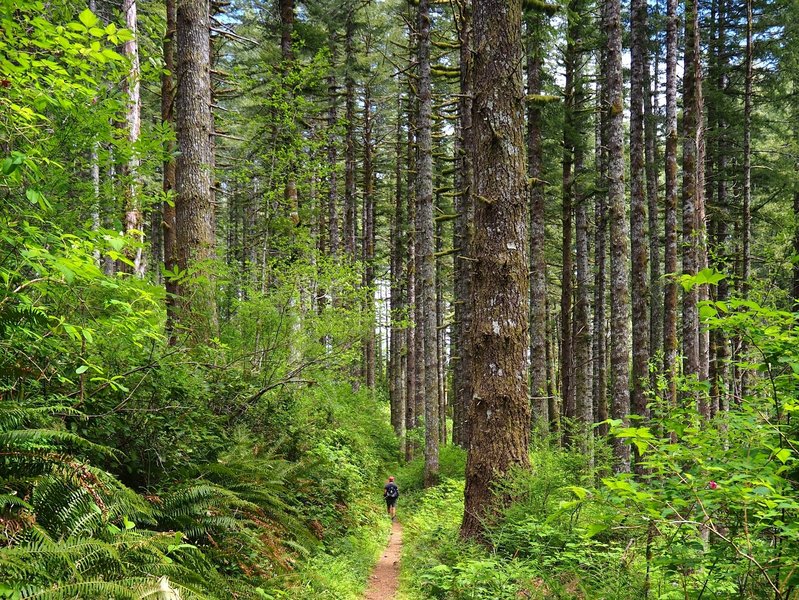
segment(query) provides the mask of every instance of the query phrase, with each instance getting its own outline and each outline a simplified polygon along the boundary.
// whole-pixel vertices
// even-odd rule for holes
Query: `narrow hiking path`
[[[364,600],[390,600],[395,598],[399,585],[400,561],[402,542],[402,527],[399,522],[393,522],[388,545],[383,552],[370,577],[369,584],[364,596]]]

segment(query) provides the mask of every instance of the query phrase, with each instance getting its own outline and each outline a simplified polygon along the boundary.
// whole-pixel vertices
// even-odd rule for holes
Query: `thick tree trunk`
[[[546,292],[545,223],[545,190],[543,177],[542,114],[541,104],[534,99],[542,93],[543,48],[542,37],[545,24],[543,14],[535,10],[527,22],[528,36],[527,71],[528,96],[527,115],[527,142],[528,176],[530,180],[530,342],[532,409],[534,432],[545,436],[549,428],[549,419],[547,383],[546,336]]]
[[[212,117],[211,110],[209,14],[207,0],[181,0],[177,6],[177,33],[176,56],[177,61],[176,118],[177,141],[179,153],[176,164],[176,227],[177,263],[182,271],[191,269],[192,275],[180,285],[181,305],[179,319],[182,326],[188,330],[195,341],[204,341],[213,336],[217,328],[215,293],[211,268],[208,264],[215,256],[214,210],[211,191],[213,157],[211,150]]]
[[[663,333],[664,361],[664,374],[666,378],[666,397],[670,406],[677,407],[677,348],[678,344],[677,331],[677,305],[678,299],[677,266],[677,145],[678,141],[677,122],[677,57],[678,27],[677,0],[667,0],[666,65],[666,134],[665,157],[665,197],[664,208],[665,230],[664,271],[666,278],[664,289],[664,329]]]
[[[528,443],[530,427],[527,370],[529,295],[527,251],[527,201],[523,138],[524,98],[521,73],[521,0],[477,0],[474,5],[475,90],[473,107],[475,204],[474,256],[476,260],[472,290],[475,314],[471,331],[474,354],[474,399],[469,408],[470,443],[466,469],[465,509],[461,532],[466,537],[479,538],[492,511],[494,483],[514,465],[525,467],[529,464]]]
[[[607,0],[604,28],[607,36],[607,60],[605,72],[605,81],[608,88],[610,106],[604,107],[608,112],[608,198],[610,227],[611,281],[611,361],[612,417],[626,422],[630,408],[629,378],[630,336],[629,248],[629,230],[626,212],[624,186],[623,99],[621,9],[619,0]],[[618,438],[613,445],[618,462],[616,468],[621,472],[629,470],[629,446]]]
[[[631,187],[630,232],[632,262],[631,293],[632,317],[632,375],[631,410],[633,414],[645,417],[647,401],[645,396],[649,380],[648,364],[649,360],[649,308],[647,223],[644,116],[645,80],[644,74],[648,69],[647,5],[646,0],[631,0],[631,26],[632,34],[631,57],[630,132],[630,165]]]
[[[456,141],[455,206],[457,215],[454,228],[454,244],[456,251],[454,259],[454,307],[455,313],[453,338],[455,354],[453,379],[454,387],[452,436],[453,443],[463,448],[468,448],[468,433],[467,414],[473,391],[472,380],[472,367],[469,331],[471,327],[472,312],[471,285],[471,233],[473,214],[472,152],[473,148],[472,107],[472,27],[471,0],[461,0],[458,4],[458,31],[460,46],[460,92],[458,100],[458,137]]]
[[[424,340],[424,403],[425,425],[425,486],[433,486],[438,480],[439,429],[439,412],[437,350],[437,329],[433,205],[432,107],[432,87],[430,57],[430,27],[429,0],[420,0],[418,7],[418,60],[419,72],[418,89],[419,95],[417,133],[418,160],[417,165],[417,258],[419,268],[417,273],[421,294],[418,304],[421,309],[421,322],[417,322],[417,334],[422,333]]]

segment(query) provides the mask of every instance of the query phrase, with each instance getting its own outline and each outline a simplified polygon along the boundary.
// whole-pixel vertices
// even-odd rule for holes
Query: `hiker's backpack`
[[[391,499],[397,499],[399,495],[399,491],[396,484],[391,483],[387,485],[386,492],[386,498]]]

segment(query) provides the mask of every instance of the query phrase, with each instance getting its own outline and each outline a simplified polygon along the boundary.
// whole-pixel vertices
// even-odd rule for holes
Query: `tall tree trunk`
[[[751,175],[751,137],[752,115],[753,55],[753,44],[752,35],[753,23],[752,0],[746,0],[746,46],[745,69],[744,110],[743,139],[743,175],[742,198],[743,207],[742,228],[742,278],[741,282],[742,296],[747,297],[750,288],[751,266],[751,196],[752,192]]]
[[[205,341],[213,335],[217,328],[216,305],[212,274],[207,263],[214,258],[215,235],[214,230],[214,211],[211,189],[213,159],[210,138],[212,130],[210,63],[209,9],[207,0],[181,0],[177,5],[176,20],[177,30],[176,57],[177,61],[176,118],[177,144],[179,152],[176,164],[176,227],[177,263],[182,272],[191,269],[193,274],[178,287],[181,300],[179,319],[182,326],[189,330],[191,337],[197,341]]]
[[[402,375],[403,356],[407,350],[405,343],[405,328],[399,325],[404,319],[405,308],[403,279],[404,243],[404,199],[402,181],[402,134],[402,96],[398,95],[396,138],[395,171],[395,199],[394,212],[391,224],[391,290],[390,294],[391,310],[390,399],[392,422],[396,435],[403,441],[405,433],[405,387]]]
[[[632,388],[630,401],[632,413],[645,417],[647,401],[645,396],[649,380],[648,364],[649,360],[649,296],[647,271],[649,258],[647,239],[647,200],[646,195],[644,99],[646,94],[644,74],[648,69],[647,0],[631,0],[631,26],[632,34],[631,57],[630,130],[630,166],[631,188],[630,233],[632,262],[631,293],[632,319]]]
[[[130,60],[130,69],[124,85],[128,99],[126,115],[127,138],[131,146],[131,155],[123,170],[128,179],[126,192],[125,215],[125,231],[130,233],[140,244],[135,250],[133,257],[133,271],[136,276],[143,277],[145,270],[143,251],[143,224],[139,199],[140,189],[138,172],[140,161],[135,146],[139,139],[141,131],[140,63],[139,58],[137,16],[137,0],[122,0],[122,10],[126,27],[132,34],[131,39],[124,42],[123,49],[124,55]]]
[[[471,273],[471,230],[473,218],[473,191],[472,168],[473,133],[472,122],[472,69],[473,61],[472,44],[472,0],[459,0],[458,5],[458,26],[460,61],[460,93],[458,99],[458,137],[456,141],[455,202],[456,218],[454,232],[454,244],[456,251],[454,262],[454,308],[455,312],[453,341],[455,345],[453,418],[452,433],[453,443],[463,448],[468,448],[468,428],[467,419],[468,407],[473,395],[471,349],[469,344],[472,313],[470,285]]]
[[[345,203],[344,226],[344,245],[346,254],[350,261],[354,261],[356,253],[357,226],[356,189],[355,173],[356,169],[355,146],[355,82],[354,78],[355,58],[354,40],[355,24],[355,8],[353,3],[349,1],[345,30],[345,102],[346,120],[345,143]]]
[[[409,97],[408,108],[407,178],[408,233],[407,244],[408,251],[407,264],[407,306],[412,324],[407,328],[408,346],[407,354],[406,415],[406,434],[408,438],[406,445],[406,459],[410,461],[415,457],[418,451],[418,442],[415,435],[420,417],[418,408],[419,390],[420,369],[424,369],[423,356],[419,351],[416,331],[418,297],[416,249],[416,193],[413,176],[416,170],[415,138],[416,132],[416,112],[413,100]]]
[[[563,430],[563,443],[570,444],[573,440],[574,435],[571,424],[576,417],[576,399],[574,391],[574,370],[572,312],[573,280],[573,244],[572,239],[574,195],[574,180],[575,95],[574,90],[575,68],[577,61],[574,38],[570,36],[568,40],[564,58],[565,66],[563,141],[564,145],[562,161],[562,254],[560,317],[560,373],[562,412],[565,419]],[[569,31],[572,32],[574,20],[580,18],[572,11],[574,0],[569,5]]]
[[[471,331],[474,354],[474,399],[469,408],[470,441],[466,470],[465,508],[461,532],[465,537],[480,538],[494,501],[493,484],[514,465],[525,467],[529,464],[528,445],[530,426],[527,377],[528,323],[527,201],[523,141],[524,113],[521,68],[521,0],[477,0],[474,5],[474,39],[475,43],[473,124],[474,130],[475,229],[473,243],[475,266],[472,292],[475,312]]]
[[[542,94],[543,42],[544,17],[540,11],[532,11],[527,23],[528,34],[527,69],[528,98],[527,111],[527,144],[528,174],[530,181],[530,342],[532,408],[534,431],[540,435],[546,435],[549,427],[546,346],[546,292],[545,223],[545,190],[543,176],[542,115],[541,103],[535,99]]]
[[[420,0],[418,7],[418,56],[419,74],[418,89],[419,93],[417,133],[418,160],[417,165],[417,240],[418,280],[422,297],[418,304],[422,310],[422,321],[417,324],[417,335],[421,332],[424,339],[424,403],[425,425],[425,485],[429,487],[437,483],[439,464],[439,413],[437,349],[437,328],[433,206],[432,103],[432,87],[430,57],[430,25],[429,0]]]
[[[595,252],[594,305],[592,362],[593,378],[593,405],[597,421],[604,422],[609,418],[607,391],[607,323],[606,300],[607,272],[607,170],[608,122],[606,111],[602,109],[607,103],[607,85],[600,84],[601,76],[597,81],[597,89],[596,100],[598,105],[596,142],[597,188],[594,210],[595,224]],[[607,53],[604,47],[600,49],[600,71],[604,72],[604,64],[607,59]],[[598,434],[603,436],[607,434],[608,429],[607,425],[601,425],[598,429]]]
[[[329,100],[327,116],[328,137],[327,142],[328,176],[328,213],[327,217],[329,248],[330,256],[334,259],[338,257],[340,249],[340,242],[338,208],[338,146],[339,140],[336,131],[338,124],[338,94],[339,90],[335,73],[335,33],[331,33],[331,69],[328,79],[328,94]]]
[[[279,0],[279,8],[281,23],[281,53],[282,61],[281,65],[284,78],[290,74],[294,60],[292,43],[295,15],[295,0]],[[290,161],[287,170],[284,192],[284,198],[289,209],[292,222],[296,225],[300,223],[299,210],[299,202],[294,161]],[[289,86],[283,86],[289,103],[293,103],[293,95]]]
[[[172,157],[175,150],[175,143],[170,141],[166,143],[165,153],[168,158],[163,165],[162,189],[168,200],[163,203],[163,224],[164,266],[166,271],[174,273],[177,262],[176,225],[174,194],[175,190],[175,161]],[[166,29],[163,44],[164,71],[162,75],[161,100],[161,118],[163,124],[174,127],[175,83],[173,77],[175,69],[176,0],[166,0]],[[167,318],[166,327],[173,342],[172,330],[175,320],[176,297],[178,293],[178,286],[174,277],[165,277]]]
[[[685,48],[683,86],[683,129],[682,238],[683,249],[682,256],[682,270],[684,275],[691,276],[696,275],[698,262],[700,229],[698,225],[697,210],[699,199],[698,163],[699,157],[699,137],[701,125],[701,89],[701,75],[699,71],[699,47],[698,14],[696,0],[685,0]],[[683,292],[682,336],[683,340],[684,372],[687,377],[700,378],[699,324],[698,311],[698,290],[696,285]]]
[[[373,122],[372,115],[373,105],[370,86],[366,84],[364,98],[364,117],[363,144],[364,148],[363,171],[364,182],[363,203],[363,238],[364,286],[366,290],[366,303],[364,316],[367,321],[367,329],[364,342],[365,384],[372,390],[375,386],[376,352],[375,323],[374,318],[375,307],[374,302],[375,266],[375,233],[374,214],[375,207],[373,149]]]
[[[586,453],[590,452],[593,420],[593,407],[591,381],[591,325],[590,316],[588,196],[585,192],[584,179],[584,167],[588,129],[586,105],[585,61],[586,31],[585,23],[588,16],[585,4],[580,0],[571,0],[568,11],[569,21],[566,65],[567,69],[567,90],[564,129],[565,152],[570,154],[569,158],[564,160],[564,183],[568,182],[568,187],[564,187],[564,196],[574,212],[575,222],[575,252],[576,260],[573,320],[571,338],[571,349],[573,353],[573,391],[564,395],[565,415],[574,419],[575,430],[569,435],[570,441]],[[564,260],[566,256],[564,243]]]
[[[621,9],[619,0],[607,0],[604,29],[607,36],[607,62],[605,72],[605,82],[608,87],[610,105],[605,107],[608,112],[608,197],[611,245],[611,322],[613,328],[611,338],[611,365],[612,417],[627,422],[630,408],[629,376],[630,340],[630,302],[628,261],[630,257],[628,220],[626,214],[624,182],[623,105]],[[621,472],[629,470],[629,446],[618,438],[613,445],[618,462],[616,468]]]
[[[651,77],[648,62],[644,66],[644,88],[645,92],[644,103],[645,152],[646,174],[646,190],[648,210],[650,274],[649,285],[649,345],[650,357],[659,356],[662,350],[663,336],[663,285],[661,275],[661,245],[659,217],[659,176],[658,171],[659,153],[656,116],[659,112],[658,106],[659,88],[659,68],[658,61],[660,49],[659,44],[654,54],[654,66]],[[653,369],[649,385],[654,389],[658,373]],[[651,28],[647,27],[647,39]]]
[[[666,65],[666,133],[665,156],[665,194],[664,209],[665,229],[664,272],[667,278],[664,288],[664,329],[663,333],[664,361],[664,372],[666,379],[666,397],[670,406],[676,408],[677,402],[677,344],[677,304],[678,300],[677,265],[677,145],[678,141],[677,122],[677,59],[678,27],[677,0],[667,0]]]

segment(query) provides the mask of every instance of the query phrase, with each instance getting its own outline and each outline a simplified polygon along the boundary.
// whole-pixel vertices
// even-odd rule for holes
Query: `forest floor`
[[[369,580],[369,586],[364,596],[364,600],[390,600],[395,599],[399,585],[400,560],[402,545],[402,527],[399,522],[393,522],[388,544],[375,567]]]

